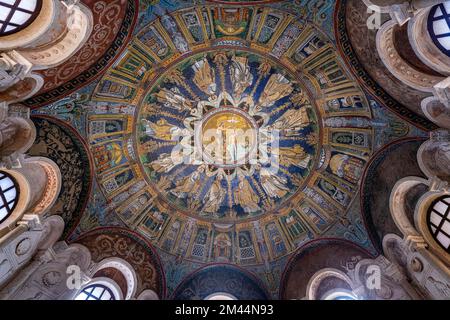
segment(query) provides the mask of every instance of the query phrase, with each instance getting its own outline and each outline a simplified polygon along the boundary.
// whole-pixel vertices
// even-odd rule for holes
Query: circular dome
[[[229,222],[257,217],[275,210],[305,185],[316,161],[319,148],[319,131],[318,116],[301,82],[280,64],[254,53],[241,50],[230,50],[226,52],[212,50],[184,60],[158,78],[148,91],[140,106],[137,121],[136,139],[141,161],[149,183],[160,186],[169,175],[177,177],[158,190],[170,206],[199,218],[212,219],[217,222]]]
[[[41,9],[42,5],[42,0],[0,0],[0,36],[4,36],[19,32],[31,24],[35,19],[38,15]]]
[[[345,230],[337,227],[341,219],[349,219],[346,215],[357,193],[364,169],[374,147],[373,113],[364,92],[348,74],[329,38],[313,23],[272,7],[210,5],[186,7],[146,23],[136,35],[122,59],[109,69],[92,94],[92,113],[88,115],[87,131],[100,190],[106,198],[108,208],[120,222],[148,239],[158,248],[176,258],[205,263],[214,262],[244,265],[260,265],[283,258],[307,241],[327,235],[333,237]],[[344,237],[355,237],[348,232]]]

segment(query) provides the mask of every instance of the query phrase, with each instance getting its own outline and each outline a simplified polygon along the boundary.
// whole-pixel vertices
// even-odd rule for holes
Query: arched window
[[[341,289],[343,290],[338,289],[337,290],[333,290],[326,293],[322,299],[323,300],[358,300],[355,294],[347,290]]]
[[[42,0],[0,0],[0,36],[4,36],[18,32],[22,30],[32,23],[38,15],[42,7]]]
[[[230,294],[222,292],[217,292],[212,294],[211,294],[204,299],[205,300],[220,300],[224,301],[229,300],[238,300],[236,297]]]
[[[427,222],[431,233],[435,240],[450,254],[450,197],[446,196],[438,199],[431,205],[428,213],[428,217]]]
[[[432,8],[428,20],[428,30],[433,41],[438,48],[444,53],[448,56],[450,56],[450,1],[447,1],[442,4],[437,5]]]
[[[0,223],[4,222],[11,214],[15,208],[19,195],[19,189],[18,185],[12,176],[6,173],[7,172],[0,171]]]
[[[95,283],[88,286],[81,290],[81,292],[76,296],[75,300],[104,300],[102,301],[111,300],[116,300],[116,298],[113,292],[113,290],[104,284]]]

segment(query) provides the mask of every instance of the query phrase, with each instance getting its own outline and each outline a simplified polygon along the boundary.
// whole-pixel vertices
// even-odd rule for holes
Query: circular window
[[[90,285],[85,288],[76,296],[75,300],[104,300],[102,301],[109,300],[116,300],[116,298],[113,293],[113,292],[110,288],[105,285],[101,284],[92,284],[94,285]]]
[[[41,9],[42,5],[42,0],[0,0],[0,36],[9,35],[21,31],[32,23],[38,15]]]
[[[435,240],[450,254],[450,197],[448,196],[437,199],[434,203],[430,208],[427,221],[430,231]]]
[[[0,171],[0,223],[4,222],[12,213],[15,208],[19,194],[19,189],[18,185],[12,176],[4,172]]]
[[[431,9],[430,14],[428,20],[428,29],[431,37],[436,46],[444,53],[448,56],[450,56],[450,0],[443,3],[435,6]]]

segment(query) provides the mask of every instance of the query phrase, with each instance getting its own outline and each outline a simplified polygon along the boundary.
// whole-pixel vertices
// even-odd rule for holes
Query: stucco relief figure
[[[204,200],[204,206],[203,211],[207,213],[216,213],[218,212],[222,202],[223,202],[225,198],[225,194],[222,189],[221,184],[222,179],[223,181],[223,177],[222,175],[218,175],[212,184],[209,191],[206,196]]]
[[[155,123],[151,122],[146,119],[143,119],[143,122],[146,127],[146,133],[158,139],[168,141],[176,140],[176,137],[181,133],[181,129],[176,126],[171,124],[165,119],[161,118]]]
[[[262,168],[260,171],[260,176],[261,184],[264,190],[269,197],[276,198],[282,198],[289,192],[289,188],[286,186],[287,180],[286,178],[272,173],[266,168]]]
[[[258,195],[254,191],[247,179],[244,176],[240,175],[238,179],[239,179],[238,187],[234,190],[234,197],[236,204],[241,205],[245,212],[250,213],[258,211],[260,209],[258,203],[260,199]]]
[[[450,143],[441,143],[439,148],[436,153],[434,158],[435,158],[436,165],[439,169],[439,172],[444,174],[448,172],[448,170],[450,167]]]
[[[202,174],[205,170],[204,166],[200,166],[194,173],[188,176],[183,178],[182,180],[178,182],[175,188],[170,191],[170,192],[178,197],[182,198],[186,198],[190,194],[194,196],[201,191],[200,188],[202,184]]]
[[[277,101],[289,95],[293,92],[293,88],[292,83],[281,74],[272,74],[259,100],[259,104],[263,107],[268,107]]]
[[[18,127],[11,119],[7,118],[2,122],[0,124],[0,148],[3,149],[10,147],[14,142],[14,138],[18,130]]]
[[[27,70],[27,66],[22,64],[18,63],[7,56],[2,56],[4,57],[0,57],[0,90],[5,90],[13,85],[22,79],[23,79],[26,74]]]
[[[215,95],[217,87],[215,80],[215,72],[211,67],[207,59],[205,58],[196,62],[192,67],[195,73],[193,81],[197,86],[201,90],[205,93],[210,96]]]
[[[253,80],[253,76],[250,71],[248,64],[248,57],[233,57],[231,61],[231,76],[233,84],[233,94],[236,99],[240,98],[245,90],[252,84]]]
[[[31,129],[29,125],[24,121],[20,119],[15,119],[7,118],[0,123],[0,154],[3,156],[8,156],[23,147],[28,143],[31,136]]]
[[[178,110],[178,111],[189,110],[192,108],[192,102],[183,96],[178,88],[175,87],[169,90],[163,87],[159,92],[155,94],[157,101],[161,103],[166,107],[172,108]]]
[[[296,134],[300,130],[309,125],[310,121],[307,110],[306,108],[302,108],[298,110],[294,109],[291,109],[286,112],[273,124],[272,128],[278,130],[283,131],[286,136],[292,136]]]
[[[0,257],[1,258],[0,263],[0,275],[2,278],[11,271],[12,267],[11,262],[7,259],[3,257]]]
[[[450,297],[450,286],[447,284],[435,279],[433,276],[429,276],[427,280],[431,285],[435,287],[435,288],[442,296],[443,297]]]

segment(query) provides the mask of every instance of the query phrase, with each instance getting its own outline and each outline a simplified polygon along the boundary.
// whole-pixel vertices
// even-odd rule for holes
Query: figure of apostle
[[[258,211],[260,209],[258,203],[260,199],[258,195],[256,195],[253,189],[247,179],[243,175],[239,175],[239,182],[237,187],[234,191],[234,195],[235,203],[241,206],[246,213],[250,213]]]
[[[260,171],[260,178],[261,184],[264,190],[269,197],[276,198],[282,198],[289,192],[289,188],[286,186],[287,182],[286,178],[272,173],[266,168],[262,167]]]
[[[157,101],[161,103],[166,107],[172,108],[178,110],[178,111],[189,110],[192,108],[192,102],[184,97],[182,95],[179,89],[175,87],[170,89],[162,88],[159,92],[155,94]]]
[[[293,92],[293,88],[292,83],[281,74],[272,74],[268,81],[262,94],[259,100],[259,104],[263,107],[269,107],[279,100],[287,96]]]
[[[171,154],[164,153],[159,156],[157,160],[153,161],[150,165],[153,169],[155,171],[158,173],[167,173],[171,171],[174,167],[181,163],[182,163],[183,157],[182,153],[180,152],[174,152]]]
[[[271,149],[271,153],[278,158],[279,165],[286,167],[295,166],[302,168],[306,168],[307,167],[311,157],[310,155],[306,153],[302,146],[298,145],[293,146],[295,147],[280,147],[275,149]]]
[[[194,197],[200,191],[200,187],[202,182],[201,175],[205,170],[204,166],[200,166],[195,172],[190,175],[185,177],[180,181],[178,182],[176,187],[172,190],[170,192],[176,196],[182,198],[186,198],[191,193]]]
[[[196,62],[192,67],[195,73],[193,80],[197,87],[209,96],[215,95],[216,91],[215,74],[214,69],[212,69],[207,59],[203,58],[202,60]]]
[[[233,90],[235,99],[239,99],[244,91],[252,84],[253,80],[253,76],[250,71],[248,64],[248,58],[244,57],[233,57],[231,63],[231,76],[233,84]]]
[[[216,214],[225,198],[225,193],[222,188],[221,183],[223,177],[220,173],[214,181],[211,186],[204,200],[204,206],[203,211],[207,213],[211,213]]]
[[[299,109],[291,109],[286,112],[273,124],[272,128],[278,130],[285,132],[286,136],[291,136],[296,134],[300,130],[308,125],[310,121],[306,108]]]
[[[146,129],[146,134],[150,135],[160,140],[169,141],[176,140],[176,136],[182,131],[177,126],[170,124],[166,119],[162,118],[155,123],[152,122],[146,119],[141,120],[145,123]]]

